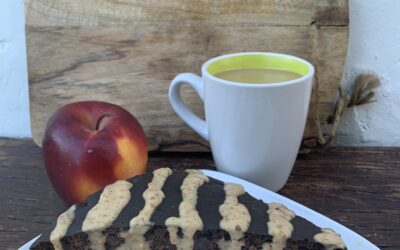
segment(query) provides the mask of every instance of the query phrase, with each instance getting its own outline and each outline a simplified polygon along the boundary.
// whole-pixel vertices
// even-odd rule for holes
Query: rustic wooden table
[[[322,213],[355,231],[359,233],[383,249],[400,249],[400,148],[330,148],[326,150],[299,156],[292,174],[286,186],[279,193]],[[41,150],[30,140],[0,138],[0,249],[15,249],[45,230],[66,207],[53,190],[47,178],[42,159]],[[165,154],[150,155],[149,166],[153,168],[169,166],[175,168],[215,168],[209,154]]]

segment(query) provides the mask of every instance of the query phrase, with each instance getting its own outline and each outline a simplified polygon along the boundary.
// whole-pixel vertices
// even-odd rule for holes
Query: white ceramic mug
[[[214,160],[218,170],[246,179],[274,191],[281,189],[285,184],[293,167],[301,142],[306,121],[313,80],[314,69],[312,65],[304,60],[290,55],[258,52],[250,52],[224,55],[208,60],[202,67],[202,77],[189,73],[183,73],[176,76],[171,83],[169,90],[170,103],[177,114],[194,130],[210,143]],[[298,73],[302,76],[294,80],[269,84],[246,84],[228,81],[213,76],[222,71],[246,68],[265,68],[286,70]],[[205,121],[198,117],[183,103],[180,94],[180,88],[182,84],[188,84],[194,88],[204,103],[205,109]]]

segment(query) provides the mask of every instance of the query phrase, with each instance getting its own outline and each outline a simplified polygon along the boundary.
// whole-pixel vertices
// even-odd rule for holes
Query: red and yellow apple
[[[68,104],[60,108],[50,117],[45,128],[43,139],[43,150],[45,163],[48,175],[59,196],[69,204],[81,202],[88,196],[106,185],[114,182],[119,179],[126,179],[144,172],[147,164],[147,144],[144,132],[141,126],[134,116],[124,109],[116,105],[108,103],[95,101],[87,101]]]

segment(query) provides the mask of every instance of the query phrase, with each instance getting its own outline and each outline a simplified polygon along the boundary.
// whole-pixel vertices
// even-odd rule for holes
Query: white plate
[[[285,197],[249,182],[233,176],[219,172],[208,170],[202,170],[206,175],[225,182],[237,183],[243,185],[246,191],[254,197],[262,200],[267,203],[276,202],[283,204],[292,210],[298,215],[312,222],[319,227],[327,227],[332,229],[341,235],[346,245],[348,250],[378,250],[380,249],[367,240],[353,231],[328,218],[327,217]],[[18,250],[29,250],[30,247],[36,239],[36,238],[30,241],[20,248]]]

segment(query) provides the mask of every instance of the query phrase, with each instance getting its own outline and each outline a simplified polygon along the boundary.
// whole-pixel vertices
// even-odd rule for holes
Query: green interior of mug
[[[283,55],[255,54],[240,54],[227,57],[223,58],[219,60],[213,62],[208,66],[207,71],[212,75],[218,74],[218,73],[230,70],[245,69],[268,69],[285,70],[297,73],[304,77],[310,70],[307,64],[292,57]]]

